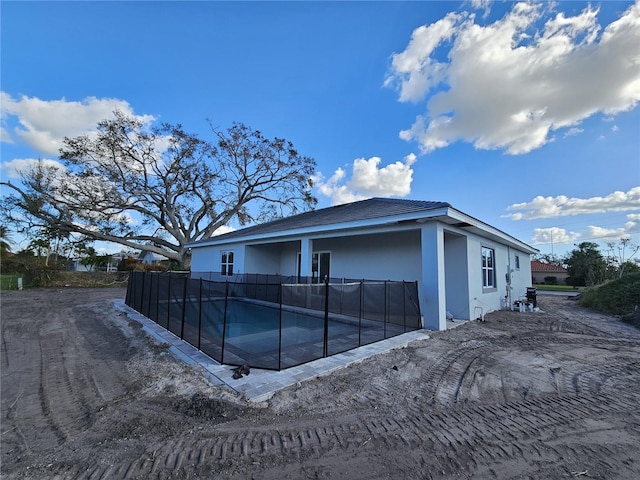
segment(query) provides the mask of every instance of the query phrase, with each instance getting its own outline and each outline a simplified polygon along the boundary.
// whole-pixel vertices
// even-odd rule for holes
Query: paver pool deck
[[[204,376],[215,385],[224,386],[244,395],[246,399],[252,402],[263,402],[272,397],[277,391],[307,380],[330,373],[373,356],[406,346],[416,340],[429,339],[428,330],[417,330],[366,345],[341,353],[278,371],[251,368],[250,374],[238,379],[233,378],[235,366],[220,364],[196,348],[125,304],[123,300],[117,300],[113,302],[117,309],[127,314],[128,317],[142,324],[142,328],[146,333],[159,342],[168,344],[170,353],[187,364],[201,368]]]

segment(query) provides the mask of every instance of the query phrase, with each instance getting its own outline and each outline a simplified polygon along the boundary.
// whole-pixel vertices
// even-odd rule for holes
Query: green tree
[[[599,251],[597,243],[589,242],[583,242],[576,246],[579,247],[571,251],[565,260],[569,277],[566,283],[576,286],[592,286],[604,282],[607,265],[605,259]]]
[[[10,252],[12,247],[14,243],[11,234],[8,229],[5,225],[0,225],[0,252],[3,253]]]
[[[539,261],[543,263],[565,268],[564,259],[555,254],[543,253],[538,253],[533,256],[533,259]]]
[[[206,141],[186,132],[181,125],[166,124],[148,130],[139,120],[114,111],[115,119],[99,122],[97,135],[66,138],[60,156],[62,163],[59,167],[46,165],[42,162],[23,175],[21,185],[5,184],[14,192],[5,198],[3,215],[9,220],[19,222],[26,220],[37,226],[54,226],[64,232],[80,234],[90,239],[119,243],[129,248],[160,254],[184,266],[188,254],[186,244],[211,237],[216,229],[236,219],[241,226],[313,208],[317,200],[311,195],[311,176],[315,169],[315,160],[297,153],[291,142],[280,138],[268,139],[259,132],[237,122],[225,132],[212,127],[213,141]]]
[[[44,263],[47,267],[52,256],[57,262],[63,253],[67,252],[71,248],[69,244],[70,234],[61,230],[56,226],[46,226],[29,231],[29,237],[31,240],[27,248],[35,253],[37,257],[45,257]]]

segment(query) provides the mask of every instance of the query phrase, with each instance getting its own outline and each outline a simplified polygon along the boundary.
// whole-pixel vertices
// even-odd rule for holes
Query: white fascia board
[[[450,208],[448,214],[449,217],[458,221],[459,222],[469,224],[468,226],[461,227],[462,232],[466,229],[475,230],[478,235],[487,237],[499,241],[499,242],[530,254],[534,254],[539,252],[539,250],[496,228],[453,208]]]

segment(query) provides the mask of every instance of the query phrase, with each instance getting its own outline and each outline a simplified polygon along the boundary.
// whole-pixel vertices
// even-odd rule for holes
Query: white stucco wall
[[[245,249],[243,273],[281,274],[280,257],[282,248],[280,244],[269,244],[256,246],[248,245]]]
[[[223,246],[224,247],[214,246],[200,247],[192,249],[192,260],[191,265],[192,277],[194,273],[213,272],[220,272],[221,266],[221,251],[234,251],[234,273],[246,273],[244,269],[245,261],[245,245],[236,243]]]
[[[329,251],[331,255],[331,277],[338,278],[346,278],[405,281],[417,281],[420,277],[420,241],[419,230],[397,232],[363,236],[355,236],[344,238],[314,240],[313,245],[313,251]]]
[[[468,250],[469,260],[470,310],[471,318],[477,318],[482,308],[482,315],[502,308],[504,300],[508,293],[506,275],[511,268],[511,302],[526,294],[526,288],[531,285],[529,254],[496,242],[473,235],[469,237],[469,246]],[[495,266],[496,288],[487,290],[482,288],[482,270],[481,247],[493,248],[495,252]],[[515,255],[520,256],[520,270],[515,269]]]

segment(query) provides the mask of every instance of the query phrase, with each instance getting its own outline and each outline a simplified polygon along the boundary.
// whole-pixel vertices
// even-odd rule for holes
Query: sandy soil
[[[501,478],[565,478],[640,479],[640,330],[613,318],[593,313],[562,297],[540,297],[543,313],[494,312],[482,322],[471,322],[446,332],[434,332],[431,338],[280,392],[266,404],[251,405],[232,392],[212,387],[197,371],[176,361],[163,346],[144,336],[139,324],[113,309],[113,299],[125,296],[122,289],[50,289],[2,293],[1,478],[217,478],[296,479],[315,478],[358,479]]]

